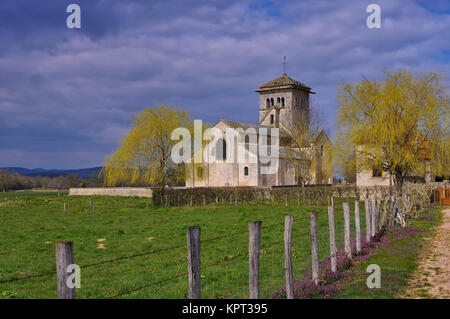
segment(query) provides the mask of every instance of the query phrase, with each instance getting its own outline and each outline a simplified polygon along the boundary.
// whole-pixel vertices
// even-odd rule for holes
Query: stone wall
[[[359,172],[357,172],[356,177],[356,183],[358,187],[382,186],[389,186],[389,174],[385,172],[383,172],[383,176],[379,177],[376,177],[372,176],[372,170],[362,170]]]
[[[127,196],[148,197],[152,197],[152,188],[136,187],[114,187],[110,188],[69,188],[69,195],[74,196],[89,196],[96,195],[117,196]]]

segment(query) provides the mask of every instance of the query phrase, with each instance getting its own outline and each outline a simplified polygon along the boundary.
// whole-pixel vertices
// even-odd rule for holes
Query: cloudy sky
[[[384,69],[412,68],[417,71],[450,72],[450,0],[327,1],[319,0],[305,1],[163,0],[3,0],[0,5],[0,167],[11,166],[54,168],[82,168],[102,165],[105,157],[117,148],[119,139],[130,129],[132,115],[144,108],[163,102],[189,110],[192,117],[213,123],[222,118],[239,121],[258,122],[258,97],[255,91],[259,85],[281,75],[283,55],[288,57],[287,74],[311,87],[318,93],[313,96],[313,103],[325,117],[324,124],[332,135],[337,111],[336,88],[343,81],[357,81],[364,77],[379,77]],[[66,7],[71,3],[79,4],[82,11],[81,30],[66,28]],[[372,2],[381,6],[382,29],[368,29],[366,8]]]

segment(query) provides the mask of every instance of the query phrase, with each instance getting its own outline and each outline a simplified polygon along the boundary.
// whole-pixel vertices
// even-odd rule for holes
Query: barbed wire
[[[151,251],[127,256],[120,257],[112,259],[94,263],[83,265],[79,268],[85,268],[92,267],[108,263],[114,262],[118,262],[124,260],[153,254],[161,252],[166,251],[172,250],[184,247],[187,248],[187,244],[182,244],[184,245],[180,245],[172,247],[163,248]],[[205,239],[200,242],[208,242],[226,238],[230,238],[241,234],[248,233],[248,229],[244,231],[242,231],[222,236],[214,237]],[[284,223],[280,223],[270,224],[264,228],[269,228],[284,224]]]
[[[186,244],[182,244],[184,245],[181,245],[170,247],[163,248],[141,253],[125,256],[120,257],[108,260],[82,265],[81,264],[80,268],[85,268],[92,267],[108,263],[118,262],[124,260],[145,256],[162,252],[167,251],[174,250],[180,248],[187,247]]]
[[[130,259],[159,253],[161,252],[173,250],[185,247],[188,248],[186,244],[181,245],[163,248],[141,253],[119,257],[112,259],[81,265],[80,268],[86,268],[93,267],[109,263],[118,262]],[[0,280],[0,284],[30,279],[53,275],[55,275],[57,271],[53,271],[32,275],[2,280]],[[209,238],[201,241],[202,242],[209,242],[222,239],[229,238],[236,236],[241,234],[248,233],[248,230],[242,231],[226,235]],[[272,228],[276,226],[283,225],[285,222],[280,222],[261,227],[264,229]],[[218,262],[204,267],[204,268],[208,268],[217,265],[221,264],[230,260],[226,258]],[[294,218],[294,220],[304,220],[308,219],[306,216],[301,218]],[[242,254],[235,256],[232,259],[243,256],[245,254]],[[284,240],[271,243],[276,244],[283,242]],[[268,246],[261,248],[264,249],[268,247]]]
[[[4,280],[0,280],[0,284],[11,282],[19,281],[22,280],[35,278],[47,276],[51,275],[55,275],[56,273],[56,271],[52,272],[49,272],[32,275],[22,277],[18,277]]]
[[[203,240],[201,240],[202,243],[207,242],[233,237],[241,234],[248,233],[248,229],[242,231],[226,235],[214,237]],[[284,222],[280,223],[278,223],[270,224],[261,228],[267,228],[272,228],[279,225],[284,224]]]
[[[109,299],[113,299],[121,296],[130,294],[137,291],[153,286],[183,277],[188,275],[188,272],[183,272],[185,273],[180,273],[166,279],[165,279],[155,282],[150,283],[145,285],[130,289],[126,290],[108,298]]]

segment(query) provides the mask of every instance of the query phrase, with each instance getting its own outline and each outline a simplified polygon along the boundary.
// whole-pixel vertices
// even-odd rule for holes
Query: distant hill
[[[41,176],[54,177],[58,176],[65,175],[75,174],[82,178],[86,178],[90,177],[93,172],[98,173],[103,167],[98,167],[79,169],[69,169],[65,170],[53,169],[45,169],[41,168],[31,169],[19,167],[4,167],[0,169],[1,170],[8,170],[12,172],[15,172],[22,175],[29,176]]]

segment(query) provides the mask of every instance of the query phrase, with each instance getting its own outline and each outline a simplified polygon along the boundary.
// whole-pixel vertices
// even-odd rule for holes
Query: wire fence
[[[229,239],[236,243],[237,247],[232,253],[214,254],[212,258],[205,252],[205,262],[198,268],[205,273],[213,269],[221,269],[216,276],[207,277],[205,290],[214,296],[218,295],[211,292],[213,288],[222,293],[219,295],[223,298],[246,297],[249,287],[245,283],[248,279],[246,258],[250,257],[248,247],[243,245],[245,239],[236,237],[241,235],[248,234],[250,230],[246,229],[228,234],[199,239],[199,243],[207,244]],[[276,237],[282,238],[283,228],[278,226],[286,225],[285,221],[280,222],[277,216],[272,219],[265,220],[261,228],[262,232],[260,251],[262,261],[260,266],[264,269],[261,273],[262,282],[261,293],[264,297],[270,296],[276,288],[283,286],[284,278],[284,248],[285,239],[272,240]],[[189,271],[177,271],[172,275],[168,275],[170,266],[185,267],[189,261],[185,254],[181,255],[175,254],[176,260],[171,264],[166,263],[166,269],[161,269],[163,275],[159,277],[142,284],[131,285],[127,288],[108,294],[106,298],[116,298],[128,296],[151,287],[159,287],[167,285],[172,282],[180,281],[179,286],[186,287],[186,282],[181,283],[180,279],[189,277]],[[89,263],[81,264],[80,269],[94,268],[102,265],[118,263],[146,256],[159,254],[180,249],[188,249],[189,245],[185,243],[155,249]],[[310,236],[309,227],[304,227],[311,222],[311,216],[294,217],[295,225],[304,225],[293,229],[292,240],[305,239],[296,243],[296,247],[301,250],[297,253],[304,255],[310,254]],[[0,284],[9,284],[17,281],[21,281],[49,276],[58,275],[58,270],[39,273],[0,280]],[[329,241],[327,218],[328,214],[323,212],[315,213],[319,218],[319,238],[321,243]],[[87,199],[82,205],[78,205],[77,209],[87,209],[93,212],[102,209],[117,209],[117,205],[96,206],[93,200]],[[148,208],[147,203],[141,202],[133,204],[120,205],[121,208]],[[336,227],[340,233],[343,229],[344,219],[340,213],[336,221]],[[69,211],[70,201],[59,201],[49,203],[54,207],[64,202],[64,211]],[[295,266],[310,267],[311,261],[307,262],[308,258],[303,258]],[[322,255],[327,254],[322,251],[329,249],[328,245],[321,244]],[[211,245],[210,250],[222,248],[222,245]],[[223,276],[219,284],[214,279],[218,276]],[[339,246],[344,240],[338,240]]]
[[[183,248],[187,248],[187,244],[181,244],[152,250],[100,261],[79,265],[80,269],[91,268],[107,264],[120,262],[140,257],[172,251]],[[169,283],[188,276],[188,272],[180,272],[168,277],[149,282],[145,284],[129,288],[109,296],[106,298],[116,298],[132,294],[136,292],[141,291],[147,288],[158,286]],[[236,260],[240,259],[244,261],[246,257],[249,257],[249,251],[234,253],[230,256],[224,256],[217,260],[205,264],[200,267],[202,271],[225,264],[229,264]],[[0,284],[12,283],[18,281],[49,276],[57,275],[58,271],[50,271],[36,274],[0,280]],[[232,239],[237,236],[249,233],[248,229],[242,231],[238,231],[230,234],[219,236],[215,236],[203,239],[199,242],[205,244],[226,239]],[[283,246],[281,245],[285,240],[271,241],[261,246],[261,251],[265,254],[270,250],[277,248],[280,250]],[[285,222],[277,222],[266,224],[261,228],[264,230],[276,229],[277,227],[285,224]],[[243,286],[236,288],[238,292],[221,296],[224,297],[242,296],[243,291],[239,291]],[[307,237],[307,233],[302,233],[291,237],[294,239],[302,237]],[[303,222],[310,219],[307,217],[300,217],[295,219],[298,222]],[[279,276],[277,285],[282,282],[282,277]],[[282,256],[277,256],[277,259],[282,260]],[[179,262],[175,262],[174,265],[179,264]],[[275,246],[280,245],[279,248]],[[244,266],[240,264],[239,267]]]
[[[98,266],[110,263],[113,263],[135,258],[140,257],[151,255],[164,252],[181,248],[187,248],[186,244],[179,245],[152,250],[147,252],[138,253],[130,255],[127,255],[115,258],[92,263],[80,265],[80,269]],[[20,277],[0,280],[0,284],[29,279],[42,277],[46,276],[55,275],[56,271],[47,272]],[[218,240],[235,237],[235,236],[248,233],[248,229],[244,231],[236,232],[231,234],[209,238],[201,240],[202,243],[205,243]],[[280,225],[284,225],[284,222],[280,223],[269,224],[263,228],[266,229],[272,228]]]
[[[126,290],[108,298],[116,298],[121,296],[128,295],[137,291],[141,290],[164,283],[184,277],[188,276],[188,272],[183,272],[162,280],[154,282],[149,283],[141,286]],[[248,257],[248,252],[236,254],[231,258],[224,258],[216,262],[202,266],[200,269],[203,270],[213,267],[215,267],[239,258]],[[270,243],[261,247],[261,250],[266,250],[274,247],[284,242],[284,240],[278,240]],[[226,238],[230,238],[234,235],[241,234],[245,232],[240,232],[234,234],[230,236],[223,236],[200,241],[203,242],[207,242],[219,239]],[[283,223],[279,223],[270,225],[265,227],[265,229],[273,227],[282,224],[284,225],[284,221]],[[296,236],[292,237],[294,239],[302,237],[308,234],[301,234]],[[238,293],[231,295],[227,295],[226,298],[238,295]]]

